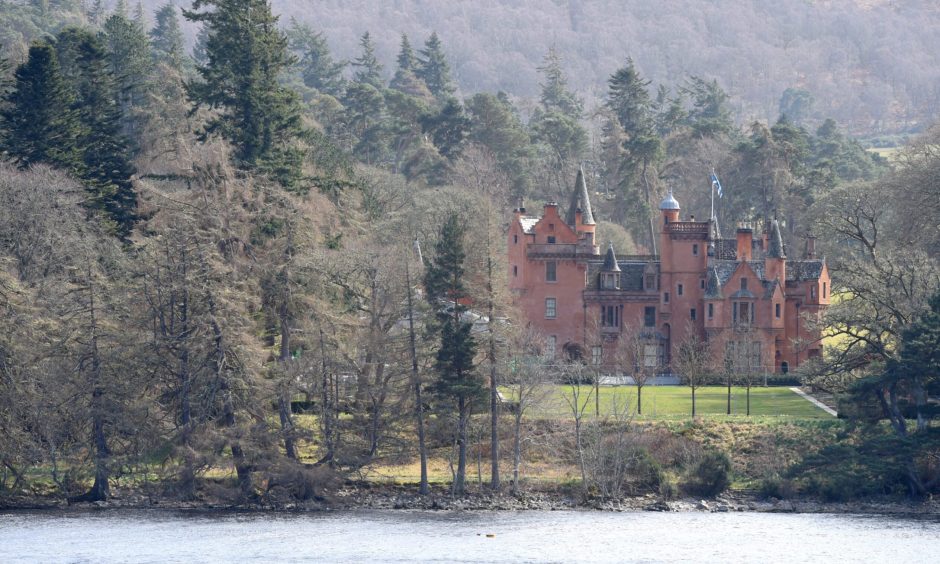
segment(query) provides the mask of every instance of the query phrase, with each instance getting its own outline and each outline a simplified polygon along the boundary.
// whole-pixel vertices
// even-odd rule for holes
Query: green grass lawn
[[[677,419],[691,417],[691,392],[687,386],[645,386],[642,391],[642,415],[636,415],[637,391],[634,386],[601,386],[599,396],[600,413],[606,415],[628,408],[630,414],[643,419]],[[830,415],[785,387],[753,387],[751,391],[751,416],[756,417],[782,417],[806,419],[832,419]],[[558,385],[545,393],[543,401],[532,408],[530,415],[534,417],[557,418],[572,418],[573,386]],[[727,388],[719,386],[699,388],[696,393],[696,415],[726,417]],[[732,387],[732,415],[744,417],[746,413],[746,389],[742,387]],[[594,415],[596,402],[593,387],[581,386],[579,404],[586,405],[585,414]],[[511,398],[511,391],[505,390],[505,395]]]

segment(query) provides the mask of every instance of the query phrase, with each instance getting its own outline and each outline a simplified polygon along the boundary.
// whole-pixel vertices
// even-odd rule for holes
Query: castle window
[[[741,290],[747,290],[748,288],[748,280],[745,278],[741,278],[740,282]]]
[[[604,273],[602,276],[602,289],[618,289],[617,273]]]
[[[655,344],[644,344],[643,353],[644,356],[643,363],[646,368],[654,368],[662,364],[662,347]]]
[[[827,297],[827,283],[825,282],[823,282],[822,287],[822,297],[825,298]]]
[[[514,244],[518,244],[518,235],[516,234],[515,233],[513,239]]]
[[[707,309],[707,315],[708,319],[712,319],[714,315],[714,304],[710,303],[709,302]]]
[[[515,278],[518,274],[518,267],[517,265],[513,265],[513,275]]]
[[[553,320],[556,316],[556,298],[545,298],[545,317]]]
[[[651,274],[647,274],[644,278],[644,285],[646,290],[656,290],[656,280],[655,275]]]
[[[547,239],[547,243],[550,244],[554,244],[556,243],[556,239],[555,236],[548,236]]]
[[[706,282],[705,279],[701,279],[700,282],[700,289],[704,290],[706,286]]]
[[[663,297],[663,302],[665,303],[669,303],[670,299],[669,292],[664,292]]]
[[[605,327],[619,327],[620,322],[619,307],[617,306],[601,306],[601,325]]]
[[[746,302],[733,302],[733,320],[736,325],[750,325],[751,319],[750,303]]]
[[[648,306],[644,308],[644,327],[654,327],[656,322],[656,308],[653,306]]]
[[[777,303],[775,305],[775,317],[779,319],[781,316],[781,304]]]
[[[695,321],[697,318],[697,312],[695,308],[691,308],[690,311],[690,320]]]
[[[555,230],[553,222],[552,224],[551,222],[548,226],[549,231],[553,231]]]
[[[816,300],[817,292],[816,286],[812,286],[810,290],[811,298],[812,300]]]
[[[750,366],[752,369],[759,370],[761,365],[761,343],[757,341],[752,342],[751,351]]]
[[[597,366],[601,365],[602,359],[602,346],[592,346],[592,365]]]
[[[554,358],[556,350],[556,346],[557,338],[555,335],[552,335],[547,338],[546,343],[546,355],[551,358]]]
[[[699,254],[699,245],[697,244],[693,244],[692,247],[692,255],[694,256],[698,256]]]
[[[677,295],[682,297],[684,288],[683,289],[683,284],[678,284],[677,287]]]
[[[557,282],[557,263],[554,261],[547,261],[546,264],[546,282]]]

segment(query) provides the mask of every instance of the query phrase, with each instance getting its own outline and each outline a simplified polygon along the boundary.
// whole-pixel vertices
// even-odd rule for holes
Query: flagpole
[[[715,218],[714,198],[715,194],[715,183],[713,179],[716,177],[714,168],[713,167],[712,179],[711,183],[710,181],[711,187],[711,213],[710,220],[714,220]]]

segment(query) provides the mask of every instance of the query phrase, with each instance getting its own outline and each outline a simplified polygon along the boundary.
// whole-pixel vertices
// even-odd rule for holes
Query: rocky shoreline
[[[353,485],[340,488],[330,498],[305,501],[258,500],[247,503],[235,503],[218,500],[183,501],[157,498],[134,492],[117,492],[109,501],[71,504],[61,498],[0,497],[0,510],[31,510],[154,509],[204,512],[225,511],[270,512],[297,512],[373,510],[452,511],[557,511],[561,510],[627,512],[645,511],[664,512],[699,512],[720,513],[743,512],[786,513],[817,513],[928,516],[940,517],[940,502],[932,500],[918,502],[894,498],[873,499],[845,502],[829,502],[816,499],[764,499],[746,493],[729,492],[712,499],[681,498],[668,500],[653,494],[629,497],[618,500],[583,499],[557,491],[528,491],[517,494],[482,492],[471,493],[463,497],[453,497],[444,490],[434,491],[426,496],[419,495],[409,486],[377,486],[359,487]]]

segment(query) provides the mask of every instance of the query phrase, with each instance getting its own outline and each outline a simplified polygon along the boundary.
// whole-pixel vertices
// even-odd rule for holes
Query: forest
[[[427,463],[431,454],[447,459],[452,493],[465,493],[472,455],[490,464],[489,488],[500,490],[500,461],[512,468],[512,489],[519,487],[527,434],[545,433],[545,425],[562,425],[553,455],[578,466],[583,495],[615,496],[643,490],[672,491],[662,467],[674,468],[688,492],[723,490],[732,467],[776,491],[792,488],[835,496],[903,491],[922,498],[940,488],[933,402],[940,380],[936,350],[940,350],[938,136],[912,98],[903,111],[925,130],[887,159],[867,150],[833,116],[845,109],[813,105],[810,90],[788,89],[770,120],[759,119],[722,85],[728,78],[702,61],[679,74],[645,75],[629,50],[620,51],[589,102],[576,84],[600,80],[577,60],[588,55],[557,42],[523,65],[537,85],[527,108],[516,103],[534,90],[489,91],[490,81],[457,82],[461,62],[446,46],[462,35],[397,31],[394,64],[384,60],[376,35],[360,30],[343,36],[358,46],[347,56],[330,49],[342,29],[278,16],[267,0],[198,0],[184,7],[44,1],[0,2],[0,152],[0,495],[45,495],[77,501],[106,501],[115,489],[138,487],[172,499],[301,500],[320,498],[375,466],[419,461],[421,494],[428,490]],[[712,170],[725,188],[717,208],[721,226],[780,218],[788,248],[815,233],[842,298],[827,313],[826,330],[839,344],[799,377],[847,400],[857,414],[841,431],[765,475],[681,434],[643,434],[627,415],[587,421],[575,408],[572,426],[528,421],[524,407],[545,375],[580,384],[586,368],[577,363],[559,366],[541,357],[539,338],[516,324],[505,288],[504,235],[510,210],[524,201],[565,200],[580,166],[596,199],[599,235],[625,253],[650,252],[655,205],[669,189],[681,199],[684,212],[707,217]],[[516,397],[515,412],[501,412],[500,385]],[[690,367],[706,356],[689,343]],[[838,90],[856,90],[835,75]]]

